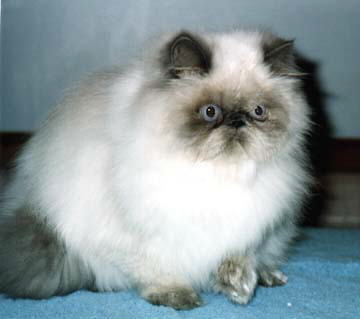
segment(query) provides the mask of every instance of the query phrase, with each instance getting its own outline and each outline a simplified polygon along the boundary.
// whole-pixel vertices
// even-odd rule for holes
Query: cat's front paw
[[[288,279],[286,275],[280,271],[278,270],[273,271],[267,270],[269,271],[260,271],[259,274],[259,284],[266,287],[270,287],[281,286],[286,284]]]
[[[171,307],[177,310],[189,310],[202,305],[202,301],[200,297],[190,288],[184,287],[166,287],[168,288],[160,287],[155,287],[151,289],[147,289],[147,292],[143,295],[146,300],[152,304],[157,305],[162,305],[166,306]]]
[[[253,296],[257,283],[257,274],[254,268],[251,264],[251,261],[246,257],[231,257],[224,260],[221,264],[218,269],[217,276],[217,283],[215,289],[220,292],[224,293],[230,300],[236,303],[243,304],[247,304]]]

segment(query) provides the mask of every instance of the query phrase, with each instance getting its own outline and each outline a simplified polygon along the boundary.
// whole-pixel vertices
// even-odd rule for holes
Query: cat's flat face
[[[238,158],[244,155],[255,160],[262,161],[272,158],[282,147],[296,130],[306,111],[296,102],[298,89],[292,76],[295,71],[292,60],[291,43],[268,35],[262,37],[258,34],[252,37],[215,38],[207,43],[186,33],[182,33],[170,41],[163,53],[166,54],[165,67],[168,82],[162,93],[164,106],[160,112],[157,125],[161,127],[172,145],[177,145],[200,160],[209,160],[220,157]]]
[[[287,136],[289,120],[288,110],[279,96],[273,91],[268,91],[255,82],[250,88],[247,84],[243,91],[240,86],[235,88],[224,85],[226,83],[208,84],[197,83],[199,84],[187,90],[189,96],[177,102],[179,107],[174,110],[175,121],[172,121],[179,139],[200,159],[210,159],[220,156],[239,156],[244,152],[251,157],[268,158],[281,145],[279,145]]]

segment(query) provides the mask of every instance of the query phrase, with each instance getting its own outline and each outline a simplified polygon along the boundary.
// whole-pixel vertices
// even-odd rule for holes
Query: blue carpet
[[[240,319],[252,318],[257,319],[268,318],[285,319],[322,318],[360,318],[360,230],[310,229],[305,229],[304,238],[296,244],[293,254],[288,264],[283,269],[289,277],[289,281],[286,286],[274,288],[258,288],[254,299],[248,306],[233,305],[223,295],[207,294],[202,295],[206,305],[190,311],[178,311],[165,307],[152,306],[131,292],[109,293],[95,293],[84,291],[80,291],[64,297],[56,297],[49,300],[37,301],[31,300],[11,299],[0,295],[0,318],[67,318],[89,318],[150,319],[165,318]]]

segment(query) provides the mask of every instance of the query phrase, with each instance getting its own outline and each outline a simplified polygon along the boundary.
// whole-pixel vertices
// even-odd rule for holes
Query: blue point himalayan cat
[[[224,293],[234,303],[247,304],[252,297],[257,284],[268,286],[284,285],[288,279],[279,269],[290,241],[294,237],[301,204],[311,184],[303,138],[309,130],[309,109],[301,91],[300,74],[294,62],[293,41],[285,40],[268,32],[252,31],[203,34],[184,31],[165,36],[137,62],[127,68],[115,68],[108,72],[98,73],[84,81],[65,97],[41,128],[26,145],[17,160],[13,178],[2,195],[0,227],[0,291],[11,296],[41,299],[69,293],[79,289],[103,291],[135,290],[150,303],[188,310],[202,304],[199,292],[206,290]]]

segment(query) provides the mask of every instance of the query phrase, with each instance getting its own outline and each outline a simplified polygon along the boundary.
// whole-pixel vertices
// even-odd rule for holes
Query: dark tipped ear
[[[163,64],[169,76],[173,78],[180,78],[186,75],[193,74],[198,74],[202,75],[209,72],[211,65],[211,52],[207,45],[203,41],[187,32],[182,32],[178,34],[167,44],[163,53]]]
[[[264,62],[269,65],[272,72],[278,75],[293,77],[300,77],[306,75],[298,71],[295,63],[294,48],[294,40],[286,40],[271,34],[264,34],[262,45],[264,57]]]

